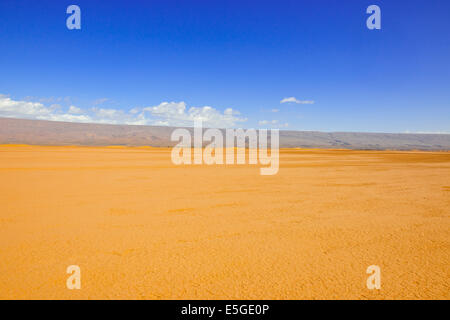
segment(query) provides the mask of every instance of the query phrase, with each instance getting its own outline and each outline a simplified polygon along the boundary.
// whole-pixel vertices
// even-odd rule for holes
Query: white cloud
[[[92,120],[88,115],[74,115],[69,113],[65,114],[61,112],[61,106],[57,104],[52,104],[51,106],[47,107],[43,104],[39,102],[23,101],[16,101],[4,95],[0,95],[0,116],[3,117],[16,118],[35,119],[42,120],[65,121],[87,122],[91,122]],[[73,111],[77,109],[72,109]]]
[[[136,114],[139,113],[140,109],[138,108],[134,108],[130,110],[131,115],[132,114]]]
[[[281,100],[280,103],[288,103],[305,104],[314,104],[315,102],[316,101],[308,100],[299,100],[294,97],[289,97]]]
[[[68,113],[73,114],[81,114],[82,112],[82,110],[81,109],[77,107],[72,105],[72,106],[69,107]]]
[[[219,110],[209,106],[199,107],[192,107],[187,109],[185,102],[163,102],[157,106],[144,108],[143,111],[150,113],[153,117],[161,118],[154,124],[174,126],[192,126],[194,121],[199,120],[203,121],[203,126],[225,128],[234,126],[240,122],[244,122],[248,119],[237,117],[241,113],[228,107],[222,114]]]
[[[98,118],[103,119],[116,119],[123,115],[123,111],[114,109],[96,108],[92,108],[92,110],[96,115]]]
[[[287,123],[279,123],[279,121],[277,120],[262,120],[258,122],[258,125],[261,126],[276,128],[284,128],[289,126],[289,124]]]
[[[86,115],[82,115],[64,114],[52,114],[45,117],[37,117],[37,119],[42,120],[60,121],[69,122],[80,122],[85,123],[94,122],[92,118],[90,116]]]
[[[280,111],[279,109],[273,109],[270,111],[276,113]]]
[[[227,108],[222,112],[210,106],[187,108],[185,102],[163,102],[156,106],[141,108],[134,108],[128,111],[117,109],[94,107],[88,110],[84,110],[73,105],[68,108],[67,112],[63,111],[60,105],[54,104],[48,107],[40,102],[14,100],[4,95],[0,95],[0,117],[21,118],[58,121],[103,123],[116,124],[143,125],[180,126],[192,126],[195,120],[202,120],[205,127],[213,127],[224,128],[236,126],[238,123],[247,121],[247,119],[241,117],[239,112],[231,108]]]
[[[30,118],[47,115],[51,114],[52,110],[51,108],[45,107],[42,103],[38,102],[22,101],[16,101],[4,95],[0,95],[0,115],[7,117],[13,117],[20,116],[26,118]]]

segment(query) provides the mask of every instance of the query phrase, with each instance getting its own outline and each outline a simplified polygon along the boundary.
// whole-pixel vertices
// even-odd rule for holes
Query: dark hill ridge
[[[169,140],[174,127],[152,126],[92,124],[35,120],[0,118],[0,144],[63,145],[85,145],[90,146],[113,145],[146,146],[165,147],[177,144]],[[380,150],[385,149],[408,150],[450,150],[450,134],[403,134],[381,133],[333,132],[295,131],[280,131],[280,147],[289,148],[299,147],[308,148],[330,148],[369,149]],[[193,128],[188,128],[191,132]]]

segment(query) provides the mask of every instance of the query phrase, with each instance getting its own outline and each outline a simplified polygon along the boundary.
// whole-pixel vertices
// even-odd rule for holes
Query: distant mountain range
[[[0,118],[0,144],[62,145],[82,145],[91,146],[114,145],[168,147],[178,143],[170,141],[170,136],[175,127],[97,124],[92,124],[35,120]],[[413,134],[379,133],[336,132],[295,131],[281,130],[280,135],[280,147],[287,148],[336,148],[381,150],[385,149],[406,150],[450,150],[450,134]],[[187,128],[191,133],[193,128]]]

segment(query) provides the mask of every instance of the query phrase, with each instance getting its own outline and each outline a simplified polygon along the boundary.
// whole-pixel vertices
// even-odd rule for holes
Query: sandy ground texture
[[[119,147],[51,147],[0,145],[0,298],[5,299],[277,299],[450,299],[450,153],[328,150],[281,150],[280,172],[273,176],[259,176],[259,165],[209,166],[173,166],[170,159],[170,149]],[[81,290],[66,289],[66,267],[77,264],[81,269]],[[381,269],[381,290],[368,290],[366,268],[377,264]]]

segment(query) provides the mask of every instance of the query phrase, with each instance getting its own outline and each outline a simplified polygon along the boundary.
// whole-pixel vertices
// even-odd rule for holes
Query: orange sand
[[[0,146],[0,299],[91,299],[95,298],[154,299],[395,299],[450,299],[450,153],[323,150],[281,150],[280,171],[276,176],[259,176],[259,165],[231,166],[172,166],[169,149],[141,148]],[[381,266],[381,290],[367,290],[365,269],[372,264]],[[80,265],[82,290],[68,290],[66,268],[71,264]]]

